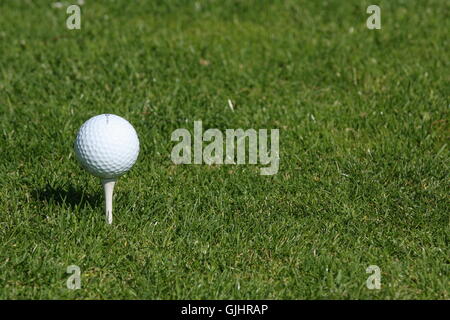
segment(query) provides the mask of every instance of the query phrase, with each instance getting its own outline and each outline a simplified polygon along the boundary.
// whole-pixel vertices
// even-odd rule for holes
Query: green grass
[[[368,30],[365,26],[369,1],[146,1],[87,1],[82,7],[82,30],[67,30],[65,9],[52,8],[51,1],[4,1],[0,2],[0,293],[1,299],[115,299],[449,299],[450,279],[449,122],[450,89],[449,60],[450,4],[442,0],[377,1],[382,11],[382,30]],[[260,165],[223,166],[175,165],[170,160],[172,130],[193,127],[194,120],[202,120],[204,128],[280,129],[281,168],[276,176],[259,176]],[[73,145],[77,130],[87,118],[100,113],[115,113],[128,119],[135,127],[141,140],[141,153],[135,167],[118,181],[115,192],[113,226],[104,223],[102,192],[99,181],[81,169],[74,158]],[[374,263],[382,269],[381,290],[367,290],[365,269]],[[66,289],[66,267],[73,264],[81,267],[82,290]],[[233,113],[226,103],[229,98],[237,105]]]

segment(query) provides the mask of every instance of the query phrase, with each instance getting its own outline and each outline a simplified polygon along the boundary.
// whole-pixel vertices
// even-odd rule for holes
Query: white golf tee
[[[102,179],[102,184],[104,189],[105,201],[105,208],[106,220],[108,224],[112,224],[113,217],[112,214],[112,206],[113,194],[114,186],[117,180],[118,179]]]

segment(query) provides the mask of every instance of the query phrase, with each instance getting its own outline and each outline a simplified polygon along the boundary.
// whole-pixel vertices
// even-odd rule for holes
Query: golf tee
[[[108,224],[112,224],[113,217],[112,216],[112,208],[113,192],[114,186],[117,180],[118,179],[102,179],[102,184],[104,189],[105,203],[105,208],[106,220]]]

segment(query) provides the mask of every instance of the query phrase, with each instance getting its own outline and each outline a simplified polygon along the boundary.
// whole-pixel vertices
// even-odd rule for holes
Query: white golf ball
[[[102,114],[91,118],[84,123],[79,130],[77,136],[74,146],[76,157],[83,167],[92,174],[101,178],[116,178],[128,171],[134,165],[139,153],[139,140],[136,132],[133,126],[125,119],[116,115],[110,114]]]

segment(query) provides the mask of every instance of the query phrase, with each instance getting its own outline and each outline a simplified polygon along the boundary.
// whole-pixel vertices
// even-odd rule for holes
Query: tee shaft
[[[105,204],[105,208],[106,220],[108,224],[112,224],[113,219],[112,212],[112,208],[113,192],[115,184],[117,180],[118,179],[102,179],[102,183],[104,190]]]

